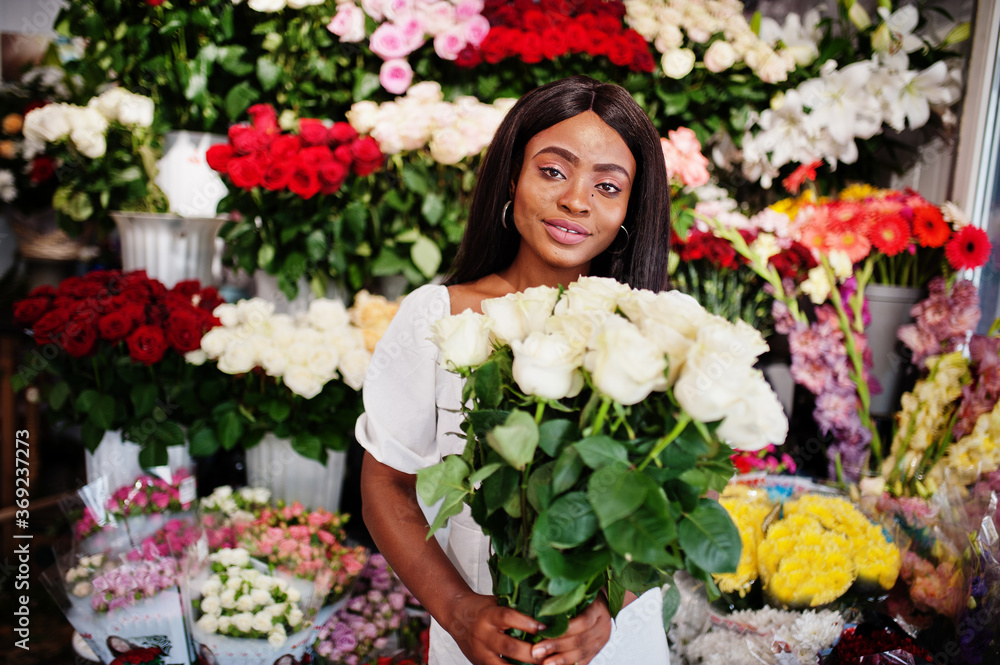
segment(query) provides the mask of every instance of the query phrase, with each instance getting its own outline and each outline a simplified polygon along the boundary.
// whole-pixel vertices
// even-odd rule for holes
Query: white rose
[[[214,359],[221,357],[230,343],[233,339],[232,333],[224,327],[215,327],[206,332],[201,341],[201,349],[206,353],[209,358]],[[220,497],[221,500],[226,497]]]
[[[717,40],[709,47],[704,56],[704,64],[708,70],[717,73],[724,71],[734,65],[738,58],[736,51],[728,42],[721,40]]]
[[[72,590],[73,595],[79,597],[84,597],[90,595],[92,588],[91,583],[84,581],[76,583]]]
[[[154,115],[154,104],[151,98],[141,95],[132,93],[128,93],[127,97],[124,97],[119,104],[117,118],[120,123],[130,126],[147,127],[151,126]]]
[[[350,110],[346,112],[346,118],[353,128],[360,134],[370,134],[376,125],[379,111],[379,105],[372,101],[361,101],[353,104]]]
[[[302,396],[307,399],[311,399],[320,393],[323,388],[323,384],[313,372],[309,368],[298,365],[294,365],[287,368],[282,378],[285,385],[294,393]]]
[[[525,340],[512,340],[511,345],[514,355],[512,370],[513,376],[521,390],[528,394],[555,400],[578,394],[583,385],[583,379],[578,370],[581,364],[583,353],[581,348],[572,344],[570,340],[560,335],[541,332],[532,332]]]
[[[343,380],[348,386],[357,391],[361,390],[367,370],[371,360],[371,353],[362,347],[349,352],[340,358],[339,370]]]
[[[249,552],[243,548],[236,548],[232,550],[232,565],[242,567],[249,565],[250,559]]]
[[[275,579],[266,575],[261,575],[252,582],[255,589],[260,589],[268,592],[275,587]]]
[[[222,303],[213,310],[213,315],[220,319],[222,326],[229,327],[236,327],[240,322],[239,313],[236,305],[229,303]]]
[[[753,381],[754,371],[751,366],[755,357],[748,351],[746,339],[736,327],[722,319],[715,319],[704,325],[688,354],[674,387],[674,395],[680,405],[695,419],[704,422],[714,422],[726,417],[735,404],[743,398],[748,384]]]
[[[365,37],[365,15],[362,9],[349,2],[338,4],[337,13],[326,28],[331,32],[338,35],[341,42],[353,43],[362,41]]]
[[[260,364],[268,375],[274,377],[280,377],[284,372],[288,365],[288,358],[282,347],[272,345],[261,353],[260,358]]]
[[[228,345],[224,352],[218,360],[218,369],[223,372],[229,374],[241,374],[251,371],[257,364],[257,358],[252,344],[245,341],[235,341]]]
[[[102,157],[106,152],[106,139],[104,134],[88,129],[72,130],[69,137],[81,154],[91,159],[96,159]]]
[[[603,394],[624,405],[631,405],[643,400],[654,390],[664,390],[666,386],[665,371],[668,365],[662,353],[653,343],[646,339],[635,325],[619,317],[612,317],[597,337],[595,348],[586,355],[584,365],[591,374],[596,388]]]
[[[185,362],[191,365],[198,366],[202,365],[207,361],[208,357],[206,352],[200,349],[195,349],[184,354]]]
[[[659,53],[666,53],[680,47],[684,41],[683,33],[677,25],[673,23],[665,23],[661,22],[659,30],[654,40],[654,46]]]
[[[50,104],[33,110],[25,115],[22,131],[26,139],[48,143],[54,142],[68,135],[70,127],[66,112],[68,104]]]
[[[618,307],[619,301],[630,297],[632,290],[629,286],[618,282],[614,278],[586,276],[569,285],[562,297],[554,308],[554,314],[578,313],[592,310],[597,311],[614,312]]]
[[[788,434],[788,420],[777,397],[760,372],[755,370],[754,380],[744,384],[742,397],[729,408],[728,413],[716,432],[721,439],[737,450],[756,451],[770,444],[782,444]]]
[[[287,638],[284,634],[276,631],[272,631],[268,637],[268,644],[273,648],[278,649],[286,642]]]
[[[342,327],[349,324],[349,315],[343,303],[339,300],[321,298],[311,302],[306,317],[307,321],[315,328],[319,330],[328,330]]]
[[[131,93],[122,88],[118,87],[111,87],[99,95],[90,99],[87,105],[88,107],[97,111],[109,122],[118,120],[118,110],[122,100]]]
[[[248,324],[251,328],[255,329],[265,324],[274,312],[275,304],[272,302],[259,297],[255,297],[250,299],[242,300],[236,303],[236,307],[239,319],[243,323]]]
[[[664,52],[661,58],[661,66],[667,76],[676,79],[682,79],[692,71],[696,58],[692,50],[684,48],[673,48]]]
[[[469,151],[463,136],[455,127],[446,127],[433,132],[429,145],[432,158],[440,164],[456,164],[466,157]]]
[[[265,609],[274,617],[281,617],[285,613],[288,608],[288,603],[277,603]]]
[[[620,301],[619,307],[626,316],[642,330],[656,328],[669,327],[694,340],[702,326],[712,320],[712,316],[691,296],[677,291],[672,291],[655,293],[647,290],[636,290],[631,293],[629,298]]]
[[[437,103],[443,101],[443,94],[440,83],[433,81],[422,81],[411,86],[406,93],[406,97],[421,103]]]
[[[303,613],[300,609],[296,608],[292,608],[288,614],[288,622],[290,626],[294,628],[300,624],[303,618]]]
[[[235,590],[231,588],[226,588],[219,596],[219,602],[222,608],[227,609],[234,609],[236,606]]]
[[[288,602],[295,603],[301,600],[301,595],[299,591],[293,587],[288,587],[286,593]]]
[[[262,487],[258,487],[253,489],[253,502],[261,504],[265,504],[269,502],[271,495],[271,491],[267,488]]]
[[[269,632],[273,626],[273,618],[269,611],[261,611],[254,615],[252,626],[253,630],[261,632]]]
[[[208,595],[203,598],[200,604],[200,609],[207,615],[217,616],[221,614],[221,606],[219,598],[214,595]]]
[[[274,603],[271,595],[268,591],[257,588],[251,589],[250,595],[254,603],[258,606],[268,606]]]
[[[218,628],[218,620],[214,615],[208,614],[204,614],[197,622],[197,626],[203,631],[207,633],[215,633]]]
[[[225,485],[217,488],[213,491],[212,496],[218,500],[223,500],[229,498],[232,494],[233,491],[231,486]]]
[[[324,345],[311,348],[306,358],[305,364],[317,377],[321,377],[328,380],[335,376],[339,360],[339,355],[335,347]]]
[[[559,295],[558,289],[545,286],[527,288],[522,292],[510,294],[501,298],[484,300],[482,304],[484,313],[493,320],[493,333],[494,337],[508,344],[515,340],[522,340],[531,333],[545,330],[546,321],[550,318]]]
[[[575,347],[583,350],[594,348],[598,335],[603,329],[608,319],[616,315],[607,312],[591,310],[583,312],[554,315],[545,321],[544,331],[561,335],[565,338]]]
[[[493,322],[489,317],[466,310],[460,314],[447,316],[436,321],[431,327],[432,339],[441,351],[441,366],[450,369],[477,366],[486,361],[491,353],[490,332]]]
[[[65,115],[66,119],[69,124],[71,137],[74,132],[90,134],[98,134],[103,137],[106,133],[108,126],[108,120],[97,110],[91,107],[69,106],[65,109]]]
[[[277,12],[283,9],[286,5],[286,0],[248,0],[247,6],[256,11],[264,13],[268,13]]]
[[[232,616],[232,624],[239,632],[248,633],[252,630],[253,620],[253,615],[249,612],[242,612]]]
[[[221,635],[227,633],[232,624],[232,621],[230,617],[225,615],[221,615],[223,616],[218,617],[218,631]]]

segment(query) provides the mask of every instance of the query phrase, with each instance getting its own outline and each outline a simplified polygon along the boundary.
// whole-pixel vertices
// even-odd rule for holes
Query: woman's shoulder
[[[407,328],[413,330],[429,328],[431,324],[450,313],[450,300],[447,287],[439,284],[427,284],[419,287],[404,297],[394,318],[404,322]]]

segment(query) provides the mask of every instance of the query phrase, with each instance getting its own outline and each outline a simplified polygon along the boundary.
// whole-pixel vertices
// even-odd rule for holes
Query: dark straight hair
[[[521,238],[512,223],[502,226],[501,213],[510,196],[511,185],[519,178],[527,142],[541,131],[589,110],[594,112],[623,139],[636,161],[636,177],[631,190],[625,220],[628,242],[624,244],[625,232],[591,263],[590,275],[612,277],[633,287],[657,291],[666,289],[670,226],[670,199],[668,179],[658,133],[640,106],[624,88],[582,76],[574,76],[538,87],[521,97],[501,122],[479,169],[468,222],[455,260],[446,279],[448,285],[470,282],[503,269],[513,263]]]

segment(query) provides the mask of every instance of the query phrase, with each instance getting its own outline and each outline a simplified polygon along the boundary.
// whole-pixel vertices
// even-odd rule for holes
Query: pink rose
[[[291,537],[302,540],[308,540],[310,537],[310,531],[308,527],[304,525],[297,525],[289,528],[288,532]]]
[[[672,144],[683,154],[688,155],[701,152],[701,145],[696,136],[694,131],[685,127],[681,127],[677,129],[668,131],[668,136]]]
[[[434,49],[437,55],[442,59],[451,61],[455,60],[460,52],[465,48],[466,44],[464,36],[464,31],[459,25],[439,33],[434,39]]]
[[[154,492],[152,496],[152,501],[154,506],[159,510],[164,510],[168,506],[170,502],[170,498],[169,494],[161,492]]]
[[[456,18],[460,21],[464,21],[481,15],[484,7],[484,2],[481,0],[463,0],[456,4],[455,9]]]
[[[424,22],[427,34],[435,35],[451,27],[456,23],[455,10],[452,4],[443,0],[439,0],[421,8],[421,16]]]
[[[361,42],[365,37],[365,15],[362,9],[351,3],[343,3],[338,6],[337,12],[327,27],[330,32],[338,36],[341,42]]]
[[[488,19],[481,15],[476,15],[465,21],[462,25],[464,29],[466,42],[475,46],[479,46],[486,37],[490,29],[490,25]]]
[[[424,21],[418,16],[414,14],[410,14],[396,18],[395,23],[402,32],[406,41],[406,47],[412,52],[421,46],[425,40],[426,29]]]
[[[294,553],[298,550],[299,544],[295,540],[291,539],[282,540],[278,545],[277,551],[282,554],[287,555]]]
[[[379,79],[381,84],[384,89],[391,93],[399,95],[404,93],[409,89],[413,76],[413,72],[408,62],[404,59],[395,59],[391,60],[386,60],[381,67]]]
[[[406,35],[400,27],[392,23],[383,23],[373,32],[370,38],[370,49],[378,56],[386,61],[403,58],[413,50]]]

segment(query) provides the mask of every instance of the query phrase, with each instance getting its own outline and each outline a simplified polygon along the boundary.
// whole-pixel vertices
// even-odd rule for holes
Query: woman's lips
[[[584,241],[590,234],[586,228],[579,224],[562,219],[552,219],[550,220],[543,220],[543,224],[551,237],[561,244],[573,245]]]

